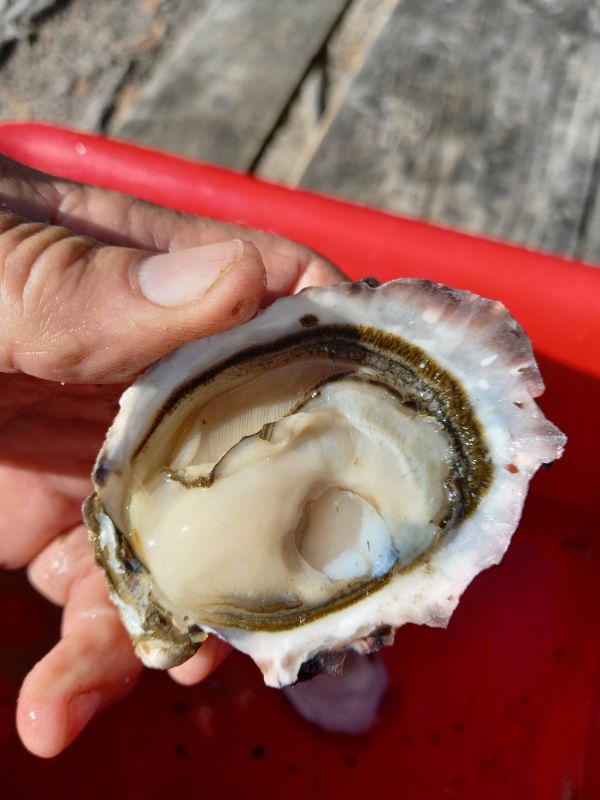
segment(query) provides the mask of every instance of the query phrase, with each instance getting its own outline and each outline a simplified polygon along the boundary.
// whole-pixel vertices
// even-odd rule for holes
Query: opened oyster
[[[528,339],[501,304],[423,281],[405,279],[374,288],[367,282],[306,291],[275,303],[252,322],[222,335],[190,343],[155,365],[123,395],[120,410],[97,461],[93,477],[96,490],[86,503],[85,514],[100,565],[106,570],[113,599],[144,663],[164,669],[189,659],[208,633],[214,633],[254,658],[272,687],[294,683],[299,673],[327,668],[350,649],[366,653],[392,641],[394,629],[407,622],[445,625],[466,586],[478,572],[500,560],[518,522],[530,478],[540,465],[561,455],[565,437],[543,416],[533,399],[544,390]]]

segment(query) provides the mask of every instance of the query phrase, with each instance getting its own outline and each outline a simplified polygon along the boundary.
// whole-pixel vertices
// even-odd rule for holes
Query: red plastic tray
[[[600,797],[600,639],[598,635],[600,560],[598,537],[600,366],[600,270],[303,192],[266,184],[250,177],[122,143],[40,124],[0,125],[0,152],[54,174],[115,189],[181,210],[267,229],[308,244],[338,263],[351,277],[425,277],[502,300],[532,336],[548,389],[541,403],[548,415],[570,438],[565,457],[550,471],[536,476],[521,526],[503,563],[480,576],[466,593],[447,631],[409,626],[400,629],[395,646],[384,654],[393,678],[377,725],[369,735],[358,737],[324,734],[299,720],[279,692],[265,688],[254,665],[237,654],[203,685],[186,690],[163,675],[147,672],[130,698],[102,714],[67,752],[49,763],[33,758],[19,745],[11,719],[20,677],[57,634],[57,612],[28,589],[20,576],[7,576],[0,582],[2,659],[0,665],[0,797],[28,796],[159,798],[181,792],[191,796],[293,798],[372,795],[381,798],[437,799],[596,800]]]

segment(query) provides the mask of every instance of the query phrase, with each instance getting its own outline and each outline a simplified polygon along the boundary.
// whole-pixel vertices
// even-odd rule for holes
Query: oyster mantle
[[[369,652],[393,641],[393,630],[406,622],[445,626],[463,590],[477,573],[500,560],[519,521],[529,481],[539,466],[560,456],[566,439],[544,416],[533,399],[544,391],[527,336],[501,304],[425,281],[400,279],[376,288],[363,282],[322,289],[312,288],[273,304],[254,320],[232,331],[186,345],[151,368],[122,397],[120,411],[107,436],[93,474],[95,490],[83,510],[112,597],[144,663],[163,669],[188,659],[211,632],[253,657],[271,686],[294,683],[299,673],[334,666],[345,651]]]

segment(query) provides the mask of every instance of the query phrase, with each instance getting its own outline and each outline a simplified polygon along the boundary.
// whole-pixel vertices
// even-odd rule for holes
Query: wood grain
[[[0,0],[0,54],[5,45],[17,39],[25,38],[31,34],[34,20],[40,15],[56,5],[57,0]]]
[[[120,137],[238,169],[248,169],[262,148],[314,58],[347,4],[347,0],[224,0],[219,0],[193,25],[147,85],[126,120],[113,133]]]
[[[401,1],[373,47],[301,180],[302,185],[425,219],[544,250],[600,260],[600,205],[597,201],[600,139],[600,8],[598,2],[547,0],[447,0],[443,2]]]

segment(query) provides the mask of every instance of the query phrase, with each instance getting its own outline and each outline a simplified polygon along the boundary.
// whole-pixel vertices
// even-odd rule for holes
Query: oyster
[[[393,641],[393,630],[406,622],[445,625],[467,585],[477,573],[500,560],[518,523],[530,478],[540,465],[560,456],[565,440],[533,401],[544,389],[527,337],[501,304],[425,281],[401,279],[376,288],[368,282],[312,290],[276,302],[252,322],[221,335],[188,344],[158,363],[126,391],[93,473],[95,491],[85,504],[85,517],[113,599],[142,659],[150,667],[168,668],[189,659],[209,632],[216,634],[253,658],[270,686],[288,685],[304,674],[336,667],[348,649],[365,654]]]

